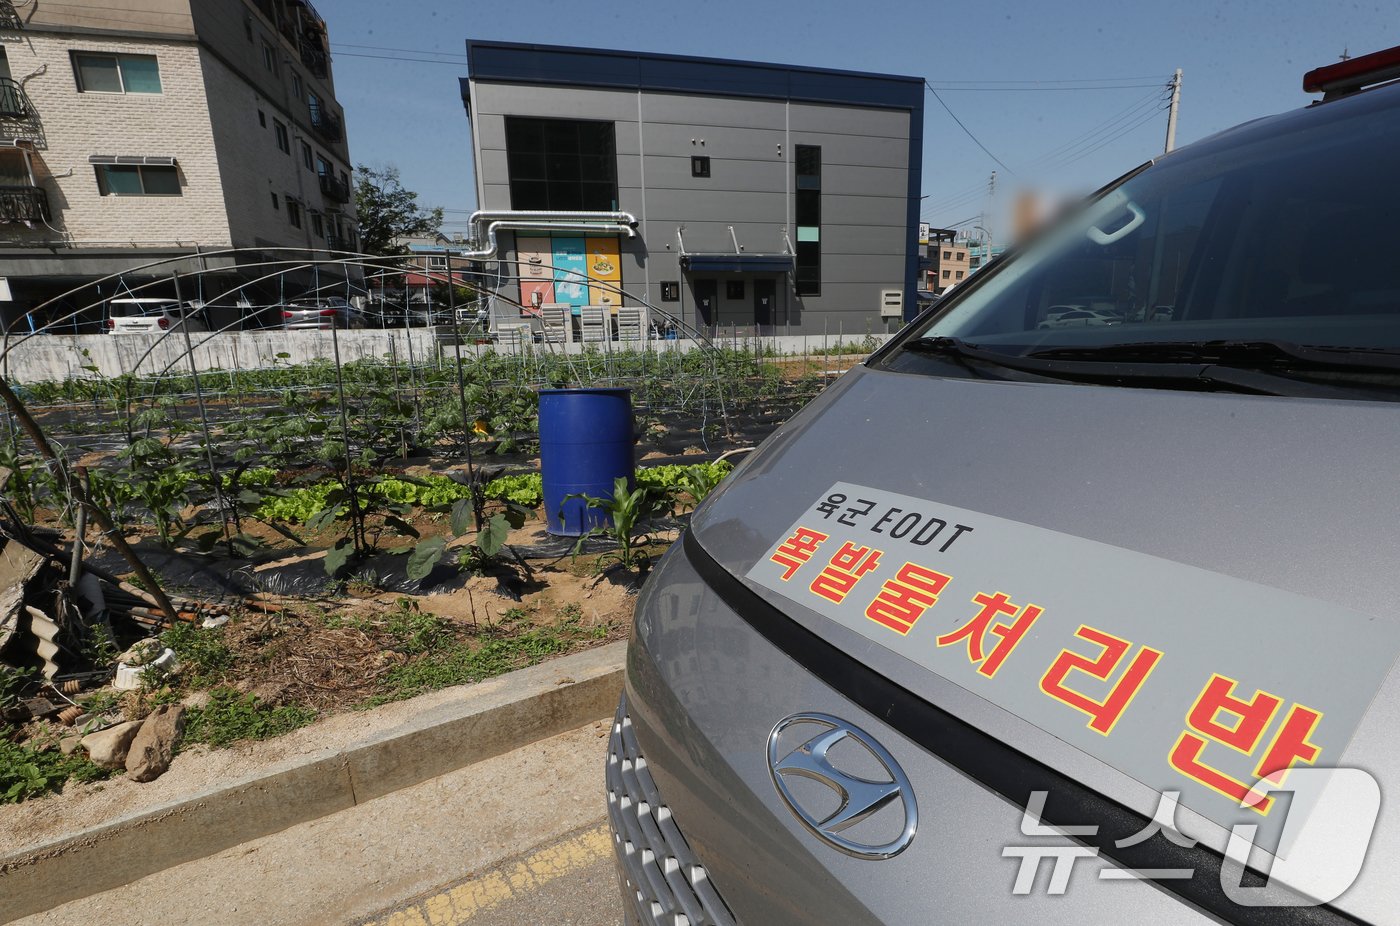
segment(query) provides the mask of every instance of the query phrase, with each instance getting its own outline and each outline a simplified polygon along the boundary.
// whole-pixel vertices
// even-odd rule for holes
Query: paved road
[[[384,916],[374,918],[365,926],[515,926],[519,924],[550,924],[554,926],[618,926],[621,916],[608,827],[602,823],[533,850],[529,854],[400,907]]]
[[[573,926],[617,926],[621,915],[604,821],[603,766],[610,722],[600,721],[340,812],[147,877],[122,888],[74,901],[17,922],[26,926],[100,922],[104,926],[194,924],[261,926],[384,923],[407,926],[499,926],[505,924],[569,924]]]

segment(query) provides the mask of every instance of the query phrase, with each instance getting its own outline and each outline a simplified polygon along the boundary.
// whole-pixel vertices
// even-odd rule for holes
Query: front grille
[[[646,926],[733,926],[735,919],[710,882],[705,868],[700,864],[677,827],[669,808],[662,802],[644,757],[640,754],[624,699],[619,708],[611,734],[607,769],[608,809],[617,857],[635,913]]]

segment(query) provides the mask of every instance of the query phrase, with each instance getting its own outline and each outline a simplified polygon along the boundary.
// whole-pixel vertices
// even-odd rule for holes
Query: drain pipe
[[[482,233],[485,223],[501,221],[523,221],[624,224],[635,228],[639,223],[636,217],[631,213],[619,211],[603,212],[532,210],[477,210],[471,214],[468,221],[474,237],[479,242],[485,237]]]
[[[485,246],[477,250],[467,251],[454,251],[453,256],[461,259],[474,260],[488,260],[494,258],[498,249],[497,232],[504,230],[522,230],[545,231],[553,230],[615,234],[624,234],[630,238],[636,237],[635,227],[630,224],[600,224],[578,221],[493,221],[487,226],[485,234]]]

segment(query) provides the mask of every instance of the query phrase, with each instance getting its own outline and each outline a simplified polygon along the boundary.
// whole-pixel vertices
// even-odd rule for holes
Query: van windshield
[[[1400,185],[1395,182],[1395,152],[1400,149],[1400,87],[1382,89],[1243,128],[1173,156],[1131,177],[1025,247],[903,343],[908,349],[949,344],[1018,357],[1151,359],[1151,350],[1189,344],[1275,344],[1337,353],[1365,351],[1372,357],[1400,349]]]

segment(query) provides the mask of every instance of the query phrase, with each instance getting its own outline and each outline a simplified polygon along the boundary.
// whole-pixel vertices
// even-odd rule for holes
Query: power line
[[[1146,75],[1144,76],[1084,79],[1019,79],[997,80],[939,80],[933,82],[941,85],[972,84],[984,85],[997,84],[1068,84],[1091,83],[1127,82],[1156,80],[1158,75]]]
[[[938,93],[926,79],[925,85],[935,98],[954,121],[978,146],[985,153],[1012,176],[1016,176],[1016,172],[998,158],[968,129],[941,98]]]
[[[1158,84],[1138,83],[1136,84],[1123,84],[1099,86],[1069,87],[945,87],[939,88],[946,92],[966,91],[971,92],[1010,92],[1033,91],[1084,91],[1133,89],[1159,86]]]

